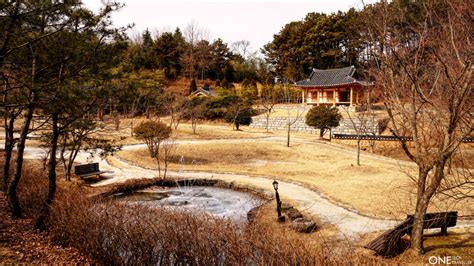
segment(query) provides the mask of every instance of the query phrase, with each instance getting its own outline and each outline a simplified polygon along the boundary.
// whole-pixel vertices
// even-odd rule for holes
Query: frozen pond
[[[121,197],[119,198],[132,202],[142,202],[153,206],[169,208],[193,212],[194,213],[204,212],[222,218],[226,218],[238,223],[247,221],[247,214],[251,209],[260,205],[265,201],[251,194],[222,188],[210,187],[186,186],[188,187],[161,188],[157,188],[138,191],[132,194]]]

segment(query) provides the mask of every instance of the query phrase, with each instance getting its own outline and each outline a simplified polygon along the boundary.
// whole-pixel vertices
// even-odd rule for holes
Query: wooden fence
[[[399,138],[395,136],[391,135],[367,135],[347,134],[334,134],[333,133],[332,138],[337,139],[342,139],[355,140],[359,139],[366,140],[387,141],[395,141],[399,140]],[[474,137],[468,137],[463,139],[464,144],[465,143],[474,143]],[[408,141],[413,141],[412,137],[400,137]]]

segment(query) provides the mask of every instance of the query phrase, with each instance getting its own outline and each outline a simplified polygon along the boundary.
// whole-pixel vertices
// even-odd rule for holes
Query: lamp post
[[[281,202],[280,197],[278,191],[278,183],[275,179],[272,184],[275,191],[275,197],[277,205],[277,210],[278,220],[279,222],[283,222],[285,221],[285,217],[281,215]]]

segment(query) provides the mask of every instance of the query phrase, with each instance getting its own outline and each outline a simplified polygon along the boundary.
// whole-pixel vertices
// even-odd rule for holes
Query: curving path
[[[335,225],[343,236],[352,239],[357,238],[358,234],[388,229],[394,226],[398,221],[372,218],[360,215],[355,211],[349,210],[332,203],[313,190],[312,190],[301,185],[287,182],[279,181],[279,190],[283,200],[291,201],[294,206],[305,213],[316,216],[323,222]],[[132,165],[115,157],[110,157],[106,160],[100,158],[96,155],[85,152],[81,152],[75,161],[82,163],[99,161],[101,169],[109,172],[109,178],[93,185],[99,186],[122,182],[129,179],[138,178],[153,178],[157,174],[156,170],[147,169]],[[169,171],[168,176],[191,178],[198,178],[217,179],[226,182],[232,182],[239,187],[246,187],[269,195],[273,195],[272,178],[263,176],[258,177],[246,175],[230,173],[197,172],[181,171]],[[45,151],[40,148],[27,148],[25,158],[41,158]],[[226,140],[211,141],[214,143],[218,142],[235,143],[242,142],[255,141],[255,139],[232,139]],[[125,150],[144,148],[143,144],[130,145],[122,147]],[[202,141],[182,141],[177,143],[212,142],[208,140]],[[279,139],[279,137],[271,137],[264,140],[274,141]],[[112,161],[114,165],[109,164],[108,160]]]
[[[360,234],[371,232],[390,229],[400,221],[373,218],[360,215],[354,210],[349,210],[330,202],[317,192],[302,185],[283,181],[279,181],[279,190],[283,200],[289,201],[300,210],[307,214],[317,216],[323,222],[335,225],[339,230],[342,235],[350,239],[356,239]],[[154,178],[157,174],[156,170],[148,169],[132,165],[116,157],[110,157],[106,160],[99,157],[95,154],[91,154],[86,152],[80,152],[76,161],[81,163],[94,162],[100,162],[101,169],[109,172],[109,178],[93,185],[100,186],[122,182],[129,179],[138,178]],[[247,188],[272,196],[274,192],[272,185],[273,178],[262,176],[253,176],[231,173],[225,173],[181,171],[169,171],[167,176],[189,178],[197,178],[216,179],[221,180],[227,183],[233,183],[237,186],[243,188]],[[223,139],[219,140],[189,140],[177,141],[178,144],[205,143],[238,143],[255,141],[257,139]],[[25,158],[40,158],[44,155],[44,150],[40,148],[27,148]],[[369,156],[373,159],[378,160],[389,161],[395,164],[409,164],[406,162],[367,153],[365,156]],[[326,143],[318,143],[322,145],[328,145],[342,152],[353,154],[354,151],[334,144]],[[145,144],[125,145],[122,150],[132,150],[146,147]],[[269,141],[285,141],[285,137],[270,137],[266,138],[258,138],[258,140]],[[296,138],[293,138],[293,143],[310,143],[315,144],[315,142]]]

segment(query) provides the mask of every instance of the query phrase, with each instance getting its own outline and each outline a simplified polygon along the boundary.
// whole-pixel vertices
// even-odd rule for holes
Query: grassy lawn
[[[197,124],[196,134],[194,134],[190,123],[184,122],[180,123],[177,130],[173,130],[173,135],[176,139],[183,140],[191,140],[228,139],[253,138],[258,138],[265,137],[265,130],[261,129],[254,129],[246,127],[246,131],[235,131],[229,123],[222,123],[205,121]],[[108,138],[124,145],[140,143],[142,142],[131,136],[131,128],[146,120],[145,118],[133,118],[135,119],[126,118],[122,119],[118,130],[116,130],[115,125],[111,122],[106,123],[103,132],[97,133],[104,137],[104,134]],[[169,124],[169,120],[165,118],[160,121]]]
[[[406,213],[412,213],[415,200],[413,192],[414,186],[405,172],[414,172],[414,168],[386,160],[380,160],[362,154],[362,166],[356,166],[355,154],[336,147],[340,147],[355,151],[352,143],[340,142],[336,144],[326,144],[317,140],[317,135],[305,133],[292,133],[292,147],[286,148],[284,141],[267,141],[259,138],[273,136],[286,137],[286,131],[276,131],[267,133],[262,129],[243,127],[243,131],[233,131],[231,125],[224,123],[212,123],[206,122],[198,125],[197,134],[193,134],[189,123],[181,123],[177,130],[173,133],[177,140],[210,140],[199,144],[178,145],[175,156],[170,168],[176,170],[185,170],[231,172],[266,176],[284,180],[295,180],[315,189],[331,200],[366,215],[390,218],[403,218]],[[124,145],[142,142],[130,136],[131,126],[139,124],[145,118],[122,119],[118,131],[110,120],[99,134]],[[118,153],[121,157],[140,165],[153,168],[157,165],[145,150],[127,151]],[[474,213],[472,200],[455,204],[451,201],[437,202],[431,206],[431,211],[440,211],[448,209],[461,210],[461,213]],[[400,159],[406,159],[397,147],[396,143],[389,143],[390,148],[380,142],[377,153]],[[212,143],[212,139],[250,139],[256,140],[239,143]],[[473,144],[467,144],[467,158],[473,158]],[[295,138],[311,141],[311,144],[303,144]],[[36,146],[38,141],[29,140],[29,145]],[[184,166],[178,163],[182,155],[184,160]],[[167,122],[166,118],[161,121]]]
[[[253,142],[231,143],[221,143],[217,144],[210,142],[178,145],[170,168],[176,170],[186,170],[232,172],[272,177],[283,180],[291,180],[303,183],[318,190],[330,199],[347,207],[352,208],[365,215],[390,218],[403,218],[408,213],[412,213],[414,201],[413,187],[405,173],[415,171],[411,167],[362,155],[361,166],[355,166],[355,155],[325,144],[315,142],[310,144],[296,143],[288,149],[283,142],[257,140]],[[120,152],[119,156],[136,164],[152,168],[156,167],[155,161],[149,157],[147,151],[143,150],[124,151]],[[453,208],[452,202],[442,201],[432,205],[432,211]],[[467,202],[463,202],[454,207],[464,213],[472,213],[473,209]],[[184,165],[178,163],[182,156],[184,160]]]

